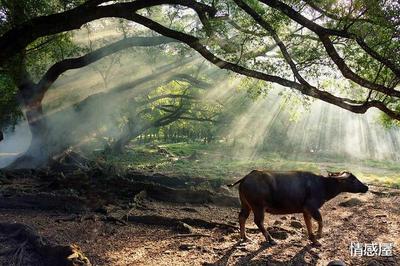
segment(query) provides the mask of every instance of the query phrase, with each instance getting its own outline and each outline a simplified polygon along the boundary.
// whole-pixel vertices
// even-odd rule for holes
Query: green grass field
[[[180,176],[200,177],[212,179],[217,179],[223,182],[229,182],[243,176],[253,169],[286,170],[304,170],[322,174],[326,174],[326,171],[337,171],[348,170],[365,182],[372,184],[376,184],[400,188],[400,163],[396,162],[369,160],[351,160],[344,158],[326,158],[314,157],[302,158],[298,156],[295,158],[289,155],[284,158],[277,154],[261,154],[252,159],[246,159],[240,158],[240,153],[234,156],[230,148],[220,144],[209,145],[196,143],[192,144],[184,143],[176,143],[172,144],[146,145],[136,145],[128,149],[126,153],[115,157],[111,156],[107,156],[107,161],[115,164],[125,169],[135,169],[162,173],[167,175]],[[165,151],[174,155],[172,156],[166,156]],[[164,150],[160,152],[160,148]]]

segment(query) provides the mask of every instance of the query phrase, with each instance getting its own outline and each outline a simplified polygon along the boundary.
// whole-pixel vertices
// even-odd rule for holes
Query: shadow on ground
[[[248,252],[246,256],[240,258],[234,265],[277,265],[315,265],[319,257],[315,251],[311,250],[313,246],[311,243],[305,246],[300,250],[291,258],[285,261],[279,261],[272,258],[272,255],[263,256],[254,260],[253,259],[263,252],[270,248],[272,246],[264,244],[260,246],[257,250]],[[228,265],[229,260],[232,256],[240,247],[242,243],[238,242],[228,249],[222,257],[215,262],[211,263],[206,263],[202,265],[209,266],[219,266]],[[307,253],[311,258],[306,259]]]

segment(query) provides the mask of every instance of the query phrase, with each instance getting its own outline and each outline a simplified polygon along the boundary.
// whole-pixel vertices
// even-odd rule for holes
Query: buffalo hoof
[[[264,243],[263,241],[263,245],[272,246],[277,245],[277,242],[275,240],[271,239],[268,239],[270,240],[266,240]]]
[[[316,242],[312,242],[312,246],[319,247],[323,245],[318,241],[314,241]]]
[[[313,234],[312,234],[310,235],[309,236],[309,240],[312,242],[317,242],[317,236]]]
[[[254,242],[254,241],[246,236],[247,237],[241,238],[240,237],[240,242],[243,243],[250,242]]]
[[[319,243],[317,239],[321,237],[318,237],[318,234],[317,236],[313,234],[309,236],[309,240],[311,241],[313,246],[321,246],[321,245],[320,241]]]

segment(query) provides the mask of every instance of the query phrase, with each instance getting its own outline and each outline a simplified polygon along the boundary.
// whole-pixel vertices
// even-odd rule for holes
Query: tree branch
[[[193,100],[197,98],[196,97],[188,95],[182,94],[161,94],[146,100],[146,104],[154,102],[159,100],[168,98],[173,99],[189,99]]]
[[[41,79],[35,87],[34,85],[35,90],[34,95],[36,96],[34,100],[42,100],[45,94],[52,84],[57,80],[60,75],[68,70],[80,68],[86,66],[99,60],[107,56],[130,47],[139,46],[143,47],[152,46],[174,42],[175,40],[167,37],[161,36],[155,37],[134,37],[126,38],[111,44],[105,46],[80,57],[67,59],[58,62],[51,67],[49,69]]]
[[[207,49],[200,39],[188,34],[167,28],[152,20],[137,14],[134,12],[144,8],[163,4],[180,5],[192,8],[197,12],[202,22],[207,18],[215,16],[215,9],[211,7],[192,0],[137,0],[132,2],[116,3],[103,6],[91,5],[102,1],[92,0],[76,8],[57,14],[34,18],[5,33],[0,39],[0,65],[23,49],[30,43],[38,38],[78,28],[89,21],[105,17],[113,17],[124,18],[136,22],[165,36],[175,39],[184,43],[195,50],[210,62],[223,69],[227,69],[243,75],[274,83],[297,90],[304,94],[327,102],[356,113],[365,113],[370,107],[376,107],[395,119],[400,120],[400,114],[390,109],[382,102],[377,100],[365,102],[359,105],[358,101],[336,96],[328,92],[323,91],[300,80],[300,83],[277,76],[250,69],[221,59]],[[399,97],[400,92],[382,85],[373,83],[359,76],[351,70],[337,52],[329,36],[336,36],[357,40],[357,36],[346,31],[325,28],[309,20],[287,5],[277,0],[259,0],[270,6],[279,10],[301,25],[316,33],[324,45],[328,54],[346,77],[358,83],[364,87],[379,91],[391,96]],[[129,85],[121,87],[116,91],[128,89]],[[280,49],[283,54],[287,47],[281,45]],[[274,41],[280,42],[279,38]]]
[[[132,14],[130,17],[131,20],[136,22],[163,35],[176,39],[186,44],[201,54],[206,59],[220,68],[230,70],[239,74],[279,84],[283,86],[295,89],[306,95],[319,99],[355,113],[365,113],[370,107],[376,107],[384,112],[394,119],[400,120],[400,114],[386,107],[382,102],[376,101],[372,101],[362,104],[348,104],[356,101],[335,96],[328,92],[320,90],[312,86],[308,86],[276,76],[253,70],[228,62],[216,56],[212,53],[203,45],[201,43],[200,39],[182,32],[177,31],[167,28],[156,22],[137,14]]]
[[[394,97],[400,97],[400,91],[395,90],[387,87],[380,84],[375,83],[363,78],[351,70],[347,65],[342,57],[340,57],[328,35],[320,35],[319,37],[321,41],[324,46],[327,53],[339,69],[343,76],[366,88],[381,92]]]
[[[188,120],[192,121],[207,122],[211,122],[215,123],[219,121],[209,118],[197,117],[193,116],[189,116],[179,115],[180,116],[176,119],[179,120]],[[174,113],[177,111],[165,108],[161,106],[157,106],[156,108],[160,110],[164,111],[168,113]]]
[[[180,116],[179,120],[187,120],[194,121],[205,122],[209,122],[216,123],[220,121],[208,118],[196,117],[192,117]]]
[[[338,21],[343,19],[343,17],[341,17],[333,13],[327,11],[317,5],[314,1],[310,0],[302,0],[308,5],[315,10],[327,17]],[[374,21],[373,21],[369,19],[362,18],[358,18],[347,17],[344,19],[354,22],[358,22],[356,21],[371,23],[369,24],[374,24]]]
[[[234,2],[248,14],[261,26],[268,32],[269,32],[272,37],[279,48],[286,62],[290,67],[294,75],[300,82],[302,84],[306,86],[310,86],[310,85],[301,75],[298,70],[287,49],[285,45],[279,37],[272,25],[268,23],[265,19],[249,6],[244,2],[241,0],[234,0]]]
[[[0,64],[3,64],[7,59],[12,57],[32,42],[38,38],[80,28],[84,24],[97,19],[108,17],[115,17],[124,18],[141,9],[164,4],[185,6],[191,8],[203,17],[208,16],[214,16],[216,12],[214,8],[204,4],[191,0],[137,0],[132,2],[118,3],[102,6],[96,6],[97,1],[90,1],[73,9],[60,13],[33,18],[8,31],[0,37]]]
[[[262,2],[271,7],[281,11],[290,18],[298,23],[314,32],[319,36],[325,47],[329,47],[332,52],[330,39],[329,41],[329,36],[336,36],[355,40],[366,53],[376,60],[384,64],[397,76],[400,77],[400,68],[393,62],[391,60],[380,55],[366,44],[362,38],[345,30],[328,29],[319,25],[303,16],[288,5],[277,0],[259,0]],[[343,59],[333,54],[331,54],[327,51],[330,56],[334,56],[336,61],[335,63],[340,62],[340,70],[346,73],[350,79],[362,86],[367,85],[371,89],[377,90],[383,92],[386,90],[384,86],[378,84],[374,84],[369,81],[362,78],[356,74],[349,68],[344,63]],[[394,96],[399,97],[400,93],[393,90]]]

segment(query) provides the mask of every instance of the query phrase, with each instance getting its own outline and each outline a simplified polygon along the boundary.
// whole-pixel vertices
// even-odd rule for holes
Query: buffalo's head
[[[350,172],[346,171],[342,171],[344,172],[330,172],[329,171],[328,176],[332,178],[336,178],[338,180],[341,187],[344,192],[359,193],[365,193],[368,191],[368,187],[364,184],[355,176]]]

